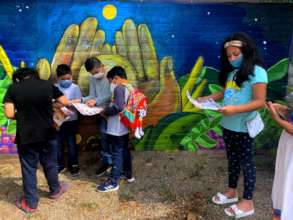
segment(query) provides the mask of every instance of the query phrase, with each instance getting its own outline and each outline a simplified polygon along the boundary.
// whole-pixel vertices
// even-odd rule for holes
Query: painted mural
[[[220,150],[224,148],[220,125],[221,115],[213,111],[201,111],[193,107],[186,97],[186,90],[190,91],[193,98],[218,91],[220,87],[217,83],[218,67],[221,42],[230,34],[237,31],[247,32],[255,39],[266,64],[269,77],[268,100],[282,101],[286,95],[288,67],[288,55],[293,23],[293,6],[285,4],[261,4],[257,5],[243,4],[209,4],[151,3],[143,1],[132,2],[108,1],[36,1],[0,2],[1,33],[0,38],[0,106],[0,154],[12,154],[16,152],[14,142],[16,122],[8,120],[4,117],[2,100],[7,88],[11,82],[12,69],[25,65],[38,68],[41,79],[54,80],[57,65],[63,63],[70,65],[73,71],[74,78],[85,96],[89,91],[89,76],[83,65],[86,59],[91,56],[97,56],[108,70],[116,65],[123,66],[126,70],[130,82],[148,95],[149,103],[148,115],[144,125],[145,135],[143,139],[133,139],[132,144],[136,150]],[[97,147],[99,139],[93,118],[81,117],[77,140],[82,150],[90,150]],[[275,146],[279,135],[279,129],[265,109],[260,112],[267,127],[256,140],[258,147],[270,148]],[[274,19],[269,16],[274,11]]]

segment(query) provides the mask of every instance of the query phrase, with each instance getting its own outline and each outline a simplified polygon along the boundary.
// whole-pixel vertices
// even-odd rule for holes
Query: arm
[[[81,99],[83,104],[84,103],[88,101],[88,100],[95,99],[95,85],[96,87],[94,80],[90,78],[89,93],[89,95],[85,97],[82,97]]]
[[[13,103],[7,102],[4,104],[4,108],[5,116],[10,119],[14,119],[15,117],[15,107]]]
[[[265,83],[257,83],[253,85],[253,100],[249,103],[241,105],[235,106],[225,106],[219,110],[219,111],[225,115],[232,115],[245,112],[249,112],[265,107],[266,93],[267,84]]]
[[[123,111],[125,103],[125,87],[119,86],[115,88],[114,93],[114,98],[113,105],[106,107],[103,114],[106,116],[111,116],[116,115],[122,111]]]
[[[278,113],[276,106],[273,103],[269,102],[268,104],[268,108],[271,114],[273,119],[290,134],[293,135],[293,125],[287,121],[282,119]]]

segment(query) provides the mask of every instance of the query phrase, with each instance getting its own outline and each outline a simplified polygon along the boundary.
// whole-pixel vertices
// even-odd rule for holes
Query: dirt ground
[[[17,159],[7,160],[0,157],[0,219],[7,220],[21,219],[62,220],[128,220],[187,219],[194,219],[217,220],[228,219],[225,215],[223,210],[224,206],[213,205],[210,199],[216,192],[224,190],[226,181],[226,160],[223,152],[213,153],[168,152],[133,152],[134,173],[137,181],[131,184],[122,181],[119,191],[108,193],[99,193],[95,191],[96,184],[102,182],[104,179],[97,179],[94,174],[97,160],[96,152],[81,155],[81,176],[73,178],[66,172],[60,175],[60,179],[69,182],[71,186],[70,190],[61,198],[57,201],[48,200],[48,189],[42,171],[38,171],[39,181],[38,185],[40,198],[38,211],[31,215],[26,215],[14,206],[15,200],[22,193],[22,187],[20,167]],[[245,219],[271,220],[271,201],[270,197],[274,168],[274,157],[268,154],[256,155],[257,167],[257,179],[255,196],[256,210],[256,216]],[[242,178],[240,184],[240,195],[242,192]],[[197,217],[192,218],[192,214]]]

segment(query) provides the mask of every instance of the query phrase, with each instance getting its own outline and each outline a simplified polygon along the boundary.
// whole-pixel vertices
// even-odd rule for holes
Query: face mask
[[[100,72],[98,73],[95,74],[91,76],[96,79],[100,79],[104,77],[104,73],[102,72]]]
[[[62,88],[69,88],[71,85],[72,84],[72,80],[61,80],[59,83]]]
[[[236,59],[232,61],[230,61],[231,66],[233,66],[235,68],[239,68],[241,65],[243,61],[243,55],[240,56]]]
[[[114,91],[117,85],[113,83],[110,84],[110,89],[113,94],[114,92]]]

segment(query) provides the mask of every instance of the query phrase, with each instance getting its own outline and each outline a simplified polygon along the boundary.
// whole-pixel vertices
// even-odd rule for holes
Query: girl
[[[290,116],[290,111],[288,107],[283,105],[272,103],[269,102],[268,107],[271,114],[273,118],[280,126],[284,128],[281,136],[279,141],[276,161],[274,182],[273,186],[272,197],[274,212],[274,219],[279,220],[281,216],[283,220],[288,220],[293,218],[293,212],[291,207],[293,199],[293,186],[292,182],[293,178],[293,131],[292,118],[291,123],[284,119]]]
[[[219,81],[224,89],[217,93],[204,97],[199,98],[199,101],[211,98],[215,100],[223,99],[223,106],[219,111],[223,114],[223,118],[221,122],[223,129],[223,136],[225,143],[228,162],[228,177],[229,181],[228,188],[224,193],[217,193],[211,200],[216,204],[222,204],[235,203],[238,201],[237,187],[241,167],[243,169],[244,177],[244,191],[242,199],[237,203],[225,209],[225,214],[238,218],[245,217],[254,214],[253,192],[255,187],[256,171],[254,162],[253,139],[249,136],[246,122],[256,117],[256,110],[261,108],[265,105],[266,95],[266,87],[268,80],[266,71],[261,66],[261,61],[254,42],[249,36],[243,33],[235,33],[224,41],[222,48]]]

